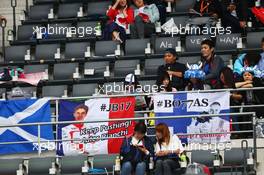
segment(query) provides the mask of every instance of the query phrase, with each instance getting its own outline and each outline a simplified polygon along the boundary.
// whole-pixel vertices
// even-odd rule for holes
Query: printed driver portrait
[[[187,133],[198,134],[188,139],[189,143],[216,143],[228,141],[228,139],[227,134],[214,134],[210,135],[209,133],[222,133],[229,132],[229,126],[230,128],[229,121],[228,121],[219,117],[197,117],[196,119],[192,119],[192,120],[191,124],[187,127]],[[221,104],[218,102],[214,102],[208,107],[210,107],[208,112],[203,112],[200,114],[220,114],[221,110]]]
[[[81,139],[82,137],[80,134],[82,129],[85,127],[84,123],[80,123],[76,124],[73,124],[66,126],[62,128],[62,142],[64,155],[74,155],[82,153],[86,153],[85,149],[85,145],[81,140],[77,140],[77,139]],[[82,104],[76,107],[73,114],[75,121],[84,121],[88,113],[89,108],[86,105]],[[69,141],[67,141],[71,139],[73,140]]]

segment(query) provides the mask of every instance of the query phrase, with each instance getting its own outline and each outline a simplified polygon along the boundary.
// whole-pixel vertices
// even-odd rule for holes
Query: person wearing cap
[[[201,71],[202,65],[201,61],[199,65],[197,64],[190,65],[187,63],[188,70],[186,72],[185,70],[184,78],[189,81],[188,82],[187,86],[185,88],[186,91],[201,90],[208,90],[212,88],[208,85],[204,83],[205,73],[202,69]]]
[[[264,85],[262,81],[254,75],[258,74],[257,66],[254,67],[246,67],[242,68],[243,81],[242,82],[238,82],[235,84],[237,88],[249,88],[260,87],[264,87]],[[257,105],[264,104],[264,91],[262,90],[249,90],[245,91],[241,91],[242,99],[245,105]],[[252,112],[252,111],[256,112],[256,116],[259,117],[263,117],[264,115],[264,108],[253,107],[251,108],[244,108],[243,112]],[[247,125],[241,125],[240,128],[242,130],[251,130],[252,128],[251,126]],[[245,116],[241,118],[242,122],[247,122],[251,121],[251,117],[249,116]],[[245,134],[244,136],[248,137],[252,137],[252,134]]]
[[[161,78],[159,77],[163,77],[164,71],[168,73],[170,77],[170,81],[172,82],[172,87],[176,88],[178,90],[184,90],[185,85],[183,75],[184,77],[184,73],[186,70],[186,66],[183,64],[176,62],[177,55],[175,50],[171,48],[170,48],[166,50],[164,56],[164,60],[165,64],[160,66],[159,67],[157,73],[158,77],[157,81],[159,81]],[[158,84],[160,82],[157,82],[157,83]]]
[[[135,75],[131,73],[131,74],[126,75],[124,83],[124,94],[139,94],[144,93],[144,92]],[[147,107],[147,105],[146,100],[144,96],[136,96],[136,103],[135,110],[141,110]],[[140,117],[141,114],[136,114],[136,117]]]
[[[209,84],[211,87],[215,87],[217,83],[218,78],[221,70],[224,66],[224,62],[222,58],[219,56],[215,54],[214,42],[211,40],[207,39],[201,42],[201,60],[203,64],[202,68],[205,73],[205,83]]]

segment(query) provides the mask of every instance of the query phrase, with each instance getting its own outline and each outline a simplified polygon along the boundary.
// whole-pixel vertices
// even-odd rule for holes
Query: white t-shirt
[[[161,143],[163,144],[159,145],[158,141],[155,146],[155,152],[158,153],[160,151],[174,151],[179,149],[181,154],[184,150],[184,149],[180,140],[176,134],[170,136],[170,141],[168,145],[165,143]]]

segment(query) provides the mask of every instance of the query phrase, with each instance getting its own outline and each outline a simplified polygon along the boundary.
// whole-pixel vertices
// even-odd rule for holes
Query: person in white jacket
[[[82,153],[85,153],[85,145],[81,140],[77,140],[77,139],[81,139],[81,130],[85,127],[83,123],[79,123],[77,124],[73,124],[66,126],[62,128],[62,142],[64,155],[74,155]],[[84,121],[85,117],[86,117],[88,112],[88,108],[86,105],[82,104],[76,107],[73,114],[75,121]]]
[[[171,134],[167,125],[163,123],[161,123],[156,126],[156,132],[157,142],[155,146],[156,163],[155,174],[156,175],[173,175],[173,169],[181,167],[180,166],[178,160],[179,156],[184,150],[184,149],[180,140],[176,134],[175,135]]]

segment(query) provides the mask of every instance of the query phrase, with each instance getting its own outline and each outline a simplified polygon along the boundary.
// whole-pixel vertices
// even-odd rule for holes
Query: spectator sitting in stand
[[[241,30],[246,28],[247,14],[247,1],[245,0],[223,0],[221,1],[223,8],[223,25],[226,29],[226,27],[231,27],[231,31],[234,33],[239,33],[243,31]]]
[[[146,5],[144,1],[145,0],[133,0],[134,3],[137,8],[136,8],[134,13],[135,19],[135,23],[130,26],[131,28],[131,37],[134,38],[139,38],[150,37],[155,31],[155,24],[159,19],[160,18],[159,11],[156,5],[154,4]]]
[[[147,4],[155,4],[159,10],[160,16],[160,20],[161,24],[164,24],[166,21],[166,11],[167,3],[169,2],[173,3],[175,1],[173,0],[146,0]]]
[[[220,71],[220,75],[219,80],[216,87],[218,89],[236,89],[234,75],[232,69],[229,68],[229,67],[225,67]],[[235,91],[230,93],[230,105],[232,106],[236,106],[241,105],[242,100],[242,96],[240,92],[239,91]],[[232,121],[235,122],[242,121],[239,117],[235,116],[233,118],[232,116]],[[239,109],[237,108],[232,108],[230,112],[235,113],[235,112],[239,112]],[[239,125],[235,125],[233,126],[234,130],[238,131],[239,129]],[[233,137],[236,138],[239,136],[235,134],[231,136]]]
[[[261,57],[259,53],[251,52],[247,53],[246,53],[239,56],[236,60],[234,64],[234,70],[235,78],[238,79],[242,77],[242,75],[244,67],[253,67],[259,63]]]
[[[257,66],[253,67],[246,67],[242,69],[243,80],[242,82],[238,82],[235,84],[237,88],[246,88],[263,87],[264,85],[262,81],[258,78],[259,71],[257,68]],[[255,105],[264,104],[264,91],[262,90],[249,90],[242,92],[243,94],[243,98],[245,105]],[[264,115],[264,109],[262,108],[254,108],[249,111],[256,111],[257,114],[255,114],[259,117]]]
[[[200,63],[200,65],[195,64],[191,65],[190,66],[187,62],[187,66],[189,70],[185,71],[184,78],[188,80],[188,83],[186,87],[185,86],[185,91],[202,90],[208,90],[212,88],[208,85],[204,83],[205,73],[202,69],[201,71],[202,65],[202,63]]]
[[[185,85],[183,76],[186,69],[185,65],[180,63],[176,62],[176,59],[177,55],[175,50],[171,48],[169,48],[165,51],[164,58],[165,64],[160,66],[159,65],[157,76],[158,74],[158,81],[160,80],[164,73],[165,70],[169,75],[170,79],[170,80],[172,83],[172,87],[176,88],[178,90],[184,90]],[[156,83],[159,84],[159,82]]]
[[[175,92],[177,91],[176,88],[172,87],[172,82],[170,81],[170,77],[168,73],[169,72],[164,71],[163,75],[158,78],[161,78],[157,81],[158,89],[159,92]]]
[[[210,85],[212,88],[215,87],[216,84],[220,74],[220,70],[224,67],[224,63],[221,57],[216,55],[214,52],[214,44],[212,40],[211,40],[205,39],[207,40],[202,41],[201,46],[201,53],[203,65],[203,70],[205,73],[205,83]]]
[[[263,36],[261,45],[262,49],[261,58],[258,64],[258,68],[261,72],[264,72],[264,38]],[[263,75],[260,77],[264,77],[264,75]],[[261,73],[263,74],[264,74],[264,73]]]
[[[134,13],[133,9],[128,6],[130,5],[128,1],[129,0],[115,0],[114,4],[110,8],[107,13],[107,15],[110,19],[108,23],[105,28],[104,33],[104,39],[109,40],[116,40],[121,42],[121,43],[125,41],[126,37],[126,29],[128,29],[130,23],[131,25],[134,21]]]
[[[222,5],[221,4],[218,0],[198,0],[200,1],[196,1],[194,6],[193,9],[190,9],[190,13],[193,14],[188,23],[192,26],[191,30],[192,34],[198,34],[196,28],[199,27],[204,27],[208,29],[206,30],[210,30],[210,27],[215,26],[218,19],[222,17],[222,12],[221,8],[218,8]]]
[[[146,133],[147,129],[145,124],[141,122],[137,123],[134,129],[134,135],[128,138],[125,138],[122,144],[120,153],[123,158],[122,162],[121,175],[129,175],[133,172],[135,172],[135,175],[144,175],[147,169],[149,162],[150,156],[154,156],[154,150],[152,141],[146,136]]]

